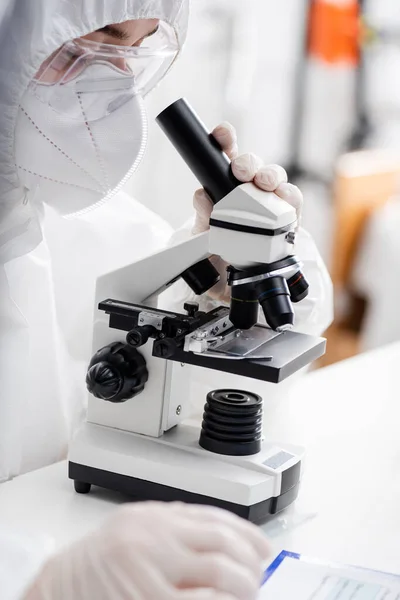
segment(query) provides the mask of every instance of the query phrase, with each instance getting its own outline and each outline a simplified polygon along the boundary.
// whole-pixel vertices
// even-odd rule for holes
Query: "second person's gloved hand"
[[[141,503],[120,508],[105,525],[50,559],[24,600],[256,600],[261,583],[264,561],[268,558],[269,546],[259,529],[234,515],[215,508],[180,504]]]
[[[298,227],[300,224],[303,201],[303,197],[299,188],[289,183],[285,170],[277,165],[264,165],[262,159],[253,154],[245,154],[238,156],[238,149],[236,131],[229,123],[224,123],[216,127],[212,133],[224,151],[232,161],[232,171],[236,178],[244,183],[253,182],[261,189],[268,192],[273,192],[279,197],[293,206],[297,213]],[[209,229],[209,222],[213,206],[212,202],[203,188],[194,193],[194,207],[196,211],[196,219],[192,234],[199,234]],[[209,296],[219,301],[230,303],[230,289],[226,282],[226,270],[227,264],[219,257],[213,256],[211,260],[221,276],[221,281],[208,292]]]

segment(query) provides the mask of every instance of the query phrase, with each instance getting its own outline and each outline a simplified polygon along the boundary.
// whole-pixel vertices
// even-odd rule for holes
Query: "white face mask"
[[[147,125],[142,98],[133,91],[133,84],[130,77],[121,78],[120,71],[106,63],[95,63],[88,67],[80,77],[57,88],[57,111],[54,107],[54,85],[32,85],[25,94],[20,105],[16,128],[15,143],[16,162],[21,183],[27,188],[29,201],[48,204],[64,216],[75,214],[106,200],[118,191],[137,168],[144,153],[147,137]]]

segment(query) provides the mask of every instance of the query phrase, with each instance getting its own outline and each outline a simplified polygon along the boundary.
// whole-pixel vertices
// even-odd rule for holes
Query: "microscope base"
[[[138,501],[158,501],[167,502],[174,501],[215,506],[230,511],[245,519],[257,524],[265,522],[270,517],[280,512],[289,506],[297,499],[300,482],[285,493],[275,498],[270,498],[252,506],[245,506],[197,494],[147,481],[70,462],[69,467],[69,478],[75,481],[75,488],[78,493],[89,493],[92,485],[119,492],[127,495]]]
[[[75,481],[75,488],[78,493],[88,493],[92,484],[132,496],[136,500],[176,501],[213,505],[230,511],[255,523],[261,523],[289,506],[296,499],[299,490],[302,449],[264,443],[261,452],[251,457],[235,457],[213,454],[199,447],[198,440],[199,431],[197,427],[182,425],[167,433],[161,438],[151,438],[92,424],[86,423],[72,443],[69,459],[69,478]]]

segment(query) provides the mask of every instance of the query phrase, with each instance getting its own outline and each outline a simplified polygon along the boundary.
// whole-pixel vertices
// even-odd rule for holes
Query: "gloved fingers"
[[[207,522],[215,527],[224,524],[239,534],[252,545],[261,560],[267,559],[270,554],[270,548],[269,544],[259,528],[230,512],[209,506],[201,507],[195,505],[186,507],[186,513],[189,518],[197,518],[204,526]]]
[[[265,191],[274,192],[281,184],[287,183],[288,179],[287,173],[282,167],[278,165],[273,164],[271,165],[261,166],[257,171],[254,177],[254,181],[257,186],[261,189]]]
[[[239,156],[232,161],[232,171],[234,175],[239,181],[244,182],[251,182],[262,167],[263,162],[261,158],[256,155],[252,153],[247,153]]]
[[[236,130],[231,124],[227,122],[223,122],[215,128],[212,132],[212,134],[223,150],[231,160],[237,157],[238,153],[238,149],[237,136]]]
[[[287,202],[296,209],[298,221],[298,227],[300,226],[301,216],[303,204],[303,195],[300,189],[296,186],[292,184],[288,183],[283,183],[275,190],[275,194]]]
[[[223,524],[217,525],[209,523],[205,523],[201,526],[194,524],[192,520],[185,520],[180,523],[184,526],[179,532],[180,540],[189,548],[193,551],[199,553],[213,553],[222,554],[229,557],[235,562],[243,566],[261,580],[263,569],[262,563],[258,554],[249,542],[229,527]]]
[[[153,529],[151,523],[144,524],[143,530],[139,534],[139,540],[133,542],[131,548],[126,548],[123,556],[118,559],[112,567],[115,583],[119,590],[127,594],[120,597],[127,600],[138,597],[142,598],[172,600],[176,598],[177,590],[181,589],[181,583],[185,573],[189,571],[193,558],[193,552],[179,539],[182,522],[178,515],[174,516],[168,515],[168,521],[152,522],[157,531],[145,531]],[[139,587],[140,594],[129,594],[129,590],[133,590],[134,586]],[[110,568],[105,564],[105,570]]]
[[[140,556],[135,556],[133,561],[118,562],[114,560],[112,565],[109,564],[105,565],[105,572],[109,571],[112,578],[112,592],[102,585],[98,588],[103,590],[102,598],[118,598],[122,600],[129,600],[133,598],[173,598],[174,587],[169,580],[160,569],[158,564],[145,560]],[[82,598],[92,598],[91,594],[87,593],[82,595]]]
[[[260,587],[260,579],[254,576],[252,572],[223,555],[219,554],[206,554],[194,556],[182,576],[179,587],[184,588],[210,588],[220,593],[229,594],[238,600],[251,600],[256,597]]]
[[[196,212],[195,222],[192,233],[196,235],[205,231],[209,230],[209,222],[213,208],[213,204],[210,198],[207,193],[204,189],[200,189],[195,192],[193,201],[193,205]]]

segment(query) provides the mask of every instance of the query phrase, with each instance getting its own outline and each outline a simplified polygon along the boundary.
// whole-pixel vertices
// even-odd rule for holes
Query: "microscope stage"
[[[183,364],[187,364],[274,383],[279,383],[324,355],[326,347],[326,339],[293,331],[278,333],[262,325],[256,325],[250,330],[242,331],[236,330],[239,335],[231,339],[228,335],[228,329],[223,335],[221,327],[219,335],[222,341],[227,336],[227,341],[215,347],[211,343],[208,351],[197,352],[187,338],[188,345],[176,344],[168,356],[161,357],[156,354],[153,345],[153,357],[165,359]],[[137,326],[138,315],[144,314],[161,323],[163,318],[179,324],[190,318],[179,314],[116,300],[109,299],[101,302],[99,308],[109,316],[109,327],[120,332],[129,332]],[[198,332],[210,336],[214,343],[218,339],[213,333],[214,326],[224,321],[229,324],[229,308],[221,306],[205,314],[205,320],[199,328],[187,334],[186,338],[195,337]]]
[[[255,326],[252,332],[258,332],[266,337],[266,343],[258,345],[253,354],[257,355],[253,358],[252,353],[248,353],[245,360],[234,360],[231,355],[224,358],[222,353],[218,359],[206,352],[199,354],[177,350],[170,360],[241,376],[273,383],[280,383],[295,373],[304,368],[325,354],[326,339],[291,331],[287,331],[274,336],[271,335],[271,330],[261,326]],[[268,358],[258,358],[261,354]]]

